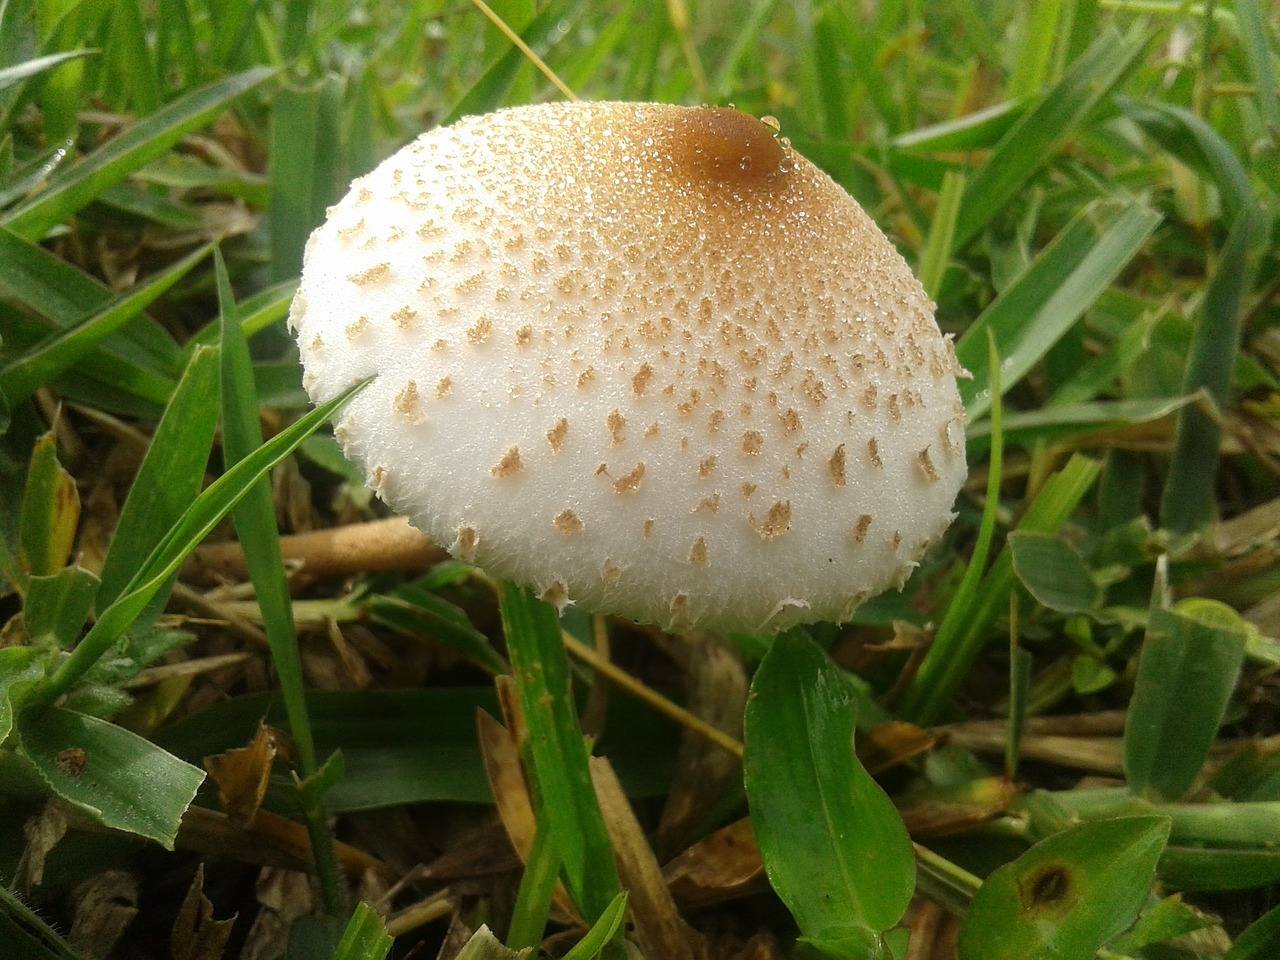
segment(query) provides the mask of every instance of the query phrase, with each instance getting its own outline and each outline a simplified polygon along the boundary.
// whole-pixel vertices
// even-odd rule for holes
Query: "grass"
[[[566,96],[472,3],[3,0],[0,4],[0,476],[0,939],[32,957],[257,956],[497,956],[538,944],[561,956],[620,956],[624,936],[647,955],[891,957],[1265,958],[1280,954],[1280,799],[1276,675],[1280,662],[1280,258],[1275,217],[1280,179],[1276,9],[1260,1],[1088,0],[838,3],[504,0],[492,9],[578,98],[727,103],[777,119],[793,144],[860,199],[919,272],[967,369],[970,477],[953,528],[903,591],[868,602],[850,624],[793,630],[780,638],[674,638],[574,613],[559,621],[523,592],[412,543],[389,569],[344,569],[330,532],[380,515],[324,426],[333,408],[309,412],[284,320],[308,235],[349,182],[422,130],[465,114]],[[336,573],[300,578],[289,560],[303,531]],[[205,538],[244,546],[238,566]]]

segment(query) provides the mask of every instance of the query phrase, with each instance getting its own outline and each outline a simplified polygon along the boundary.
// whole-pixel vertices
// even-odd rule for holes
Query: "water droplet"
[[[780,130],[780,123],[778,119],[770,114],[765,116],[761,117],[761,122],[770,128],[776,135]]]

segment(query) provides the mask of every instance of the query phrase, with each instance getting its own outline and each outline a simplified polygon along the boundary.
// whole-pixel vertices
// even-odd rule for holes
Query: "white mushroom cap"
[[[534,589],[560,607],[569,602],[673,629],[773,632],[799,622],[847,619],[861,601],[891,585],[901,586],[930,542],[944,531],[965,472],[964,415],[954,380],[962,372],[907,264],[852,198],[759,120],[733,110],[630,103],[560,103],[500,111],[427,133],[356,182],[311,239],[290,322],[300,343],[307,391],[317,403],[376,373],[336,426],[338,438],[382,498],[459,558]]]

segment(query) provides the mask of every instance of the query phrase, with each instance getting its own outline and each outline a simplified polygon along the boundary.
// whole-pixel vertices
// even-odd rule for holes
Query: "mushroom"
[[[679,630],[774,632],[799,622],[847,619],[864,599],[906,579],[928,545],[944,531],[965,472],[964,413],[955,384],[961,369],[923,290],[900,255],[853,199],[777,135],[777,122],[722,108],[603,102],[525,106],[467,119],[423,135],[353,185],[308,242],[302,282],[291,311],[310,396],[318,403],[375,374],[334,429],[379,496],[457,557],[534,589],[543,599]]]

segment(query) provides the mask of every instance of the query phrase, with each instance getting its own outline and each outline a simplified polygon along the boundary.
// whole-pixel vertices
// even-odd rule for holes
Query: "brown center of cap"
[[[705,107],[681,112],[674,121],[670,137],[670,154],[678,171],[683,171],[696,180],[745,185],[760,185],[781,173],[786,152],[775,136],[775,131],[757,118],[737,110],[717,107]]]

